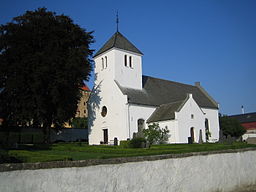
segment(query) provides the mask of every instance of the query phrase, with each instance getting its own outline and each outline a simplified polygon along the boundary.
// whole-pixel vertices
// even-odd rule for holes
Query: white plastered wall
[[[129,112],[128,117],[130,120],[130,138],[132,138],[134,132],[138,132],[138,120],[140,119],[144,119],[145,121],[145,128],[147,128],[147,126],[146,122],[148,118],[149,118],[156,108],[157,107],[149,106],[145,106],[133,104],[130,104],[129,107]]]
[[[97,108],[94,108],[93,112],[95,116],[94,122],[89,122],[90,126],[89,127],[89,144],[100,144],[100,141],[103,141],[103,129],[108,129],[108,140],[109,142],[113,141],[115,137],[119,140],[124,140],[128,138],[127,127],[128,122],[126,116],[127,112],[125,104],[127,100],[127,96],[123,95],[120,91],[115,82],[110,82],[104,81],[106,82],[102,82],[103,87],[99,94],[100,100]],[[104,118],[101,114],[102,109],[103,105],[107,107],[107,113]],[[111,87],[110,91],[105,89],[104,83],[108,83],[107,87]],[[95,97],[92,95],[90,99],[90,105],[95,99]]]
[[[211,134],[211,137],[209,138],[209,142],[217,142],[219,139],[219,113],[217,109],[202,108],[202,109],[205,114],[205,118],[207,118],[209,123],[209,130]]]
[[[128,123],[127,114],[127,96],[123,95],[114,80],[114,76],[116,68],[115,65],[116,65],[115,61],[116,51],[114,50],[110,50],[99,56],[95,59],[95,84],[90,97],[89,102],[89,123],[89,144],[100,144],[100,141],[103,141],[103,129],[108,129],[108,140],[109,142],[113,141],[116,136],[118,140],[124,140],[128,138],[128,134],[127,127]],[[107,106],[107,113],[105,117],[101,116],[102,107]],[[102,64],[102,57],[105,62],[105,55],[107,58],[107,67],[105,63],[103,68]]]
[[[0,172],[0,192],[15,192],[19,191],[26,192],[43,192],[47,191],[52,192],[96,192],[100,191],[109,192],[140,192],[144,191],[149,192],[212,192],[220,191],[224,192],[233,191],[254,191],[256,184],[256,168],[255,164],[256,158],[256,151],[245,151],[243,152],[225,153],[219,154],[199,155],[181,158],[175,158],[152,161],[146,161],[117,164],[107,164],[84,167],[56,168],[32,170],[23,170],[4,172]]]
[[[242,136],[243,141],[245,141],[249,138],[256,138],[256,133],[248,133],[248,130],[247,133],[246,133],[243,135]]]
[[[162,129],[167,127],[169,131],[169,135],[168,133],[169,136],[168,143],[178,143],[179,135],[178,125],[178,121],[176,120],[169,120],[165,121],[156,122],[158,123],[160,128],[162,128]]]
[[[142,59],[141,55],[136,54],[128,51],[116,49],[113,49],[113,51],[115,55],[114,61],[115,63],[115,75],[114,79],[123,87],[131,88],[136,89],[142,89]],[[129,66],[129,59],[130,55],[132,58],[132,67]],[[124,62],[124,58],[126,54],[127,56],[127,66],[125,66]]]
[[[188,99],[180,111],[175,113],[176,118],[178,121],[178,127],[179,137],[177,141],[177,143],[188,143],[188,137],[190,137],[190,130],[193,126],[194,130],[194,141],[197,142],[199,141],[199,133],[201,129],[202,131],[202,138],[205,143],[205,120],[203,111],[201,109],[194,100],[192,96],[192,94],[190,94]],[[193,115],[193,118],[190,116]]]
[[[109,142],[113,141],[115,137],[119,140],[125,140],[132,137],[131,126],[128,120],[129,116],[128,110],[129,106],[127,102],[127,96],[123,95],[121,91],[115,82],[116,81],[120,86],[136,89],[142,89],[142,73],[141,64],[142,60],[141,55],[130,52],[124,50],[120,50],[116,48],[113,48],[94,58],[95,62],[95,85],[89,100],[89,137],[89,144],[100,144],[100,141],[103,141],[103,129],[108,129],[108,140]],[[104,117],[102,117],[101,113],[103,105],[107,107],[107,115]],[[124,61],[124,56],[127,55],[127,66],[125,66]],[[132,66],[130,67],[129,59],[130,55],[132,58]],[[107,58],[107,65],[106,62],[106,56]]]

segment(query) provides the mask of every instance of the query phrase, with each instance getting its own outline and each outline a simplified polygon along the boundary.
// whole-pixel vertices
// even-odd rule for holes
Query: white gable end
[[[197,104],[193,98],[191,94],[189,98],[178,113],[177,111],[176,114],[176,118],[178,122],[178,131],[179,135],[178,142],[181,143],[187,143],[188,141],[188,137],[191,137],[191,129],[193,129],[194,133],[194,141],[197,142],[199,141],[199,133],[201,129],[202,131],[203,140],[205,141],[205,124],[204,126],[205,119],[204,114],[200,107]]]

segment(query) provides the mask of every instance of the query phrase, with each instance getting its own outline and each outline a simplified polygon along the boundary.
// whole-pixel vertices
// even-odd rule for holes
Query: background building
[[[256,143],[256,112],[252,113],[250,113],[234,115],[230,116],[229,117],[237,119],[246,130],[246,133],[242,136],[243,140],[247,140],[249,138],[254,138]]]
[[[84,85],[81,89],[82,96],[78,104],[77,110],[76,117],[81,117],[79,118],[86,117],[88,116],[87,104],[88,98],[89,100],[90,92],[91,92],[87,85]]]

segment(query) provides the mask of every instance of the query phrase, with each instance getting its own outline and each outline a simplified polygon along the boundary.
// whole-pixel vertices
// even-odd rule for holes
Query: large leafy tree
[[[240,123],[237,119],[229,117],[224,115],[219,117],[220,124],[220,128],[225,136],[227,136],[229,135],[233,137],[237,137],[237,138],[243,135],[246,131],[245,129]]]
[[[0,97],[1,109],[0,113],[4,121],[4,126],[9,128],[11,127],[24,126],[43,127],[46,136],[48,135],[50,126],[60,127],[68,120],[75,115],[77,104],[81,96],[79,89],[83,84],[83,80],[88,80],[91,69],[92,62],[90,58],[93,52],[89,47],[93,40],[92,32],[88,32],[77,25],[68,16],[62,15],[56,15],[56,13],[48,11],[46,8],[40,8],[34,11],[28,11],[23,15],[13,18],[12,22],[0,26]],[[45,137],[47,142],[49,137]]]

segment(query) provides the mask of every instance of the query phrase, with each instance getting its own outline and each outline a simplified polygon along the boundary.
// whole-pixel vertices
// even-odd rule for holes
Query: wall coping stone
[[[86,160],[70,161],[55,161],[49,162],[27,163],[16,163],[4,164],[0,164],[0,172],[14,171],[21,170],[31,170],[44,169],[61,168],[82,167],[101,165],[112,164],[117,164],[133,162],[152,161],[167,159],[178,158],[182,158],[194,156],[200,156],[217,154],[230,153],[238,153],[250,151],[256,151],[256,148],[243,148],[241,149],[233,149],[223,150],[213,151],[199,152],[195,152],[176,154],[165,154],[161,155],[143,156],[129,157],[125,157],[106,159],[90,159]]]

